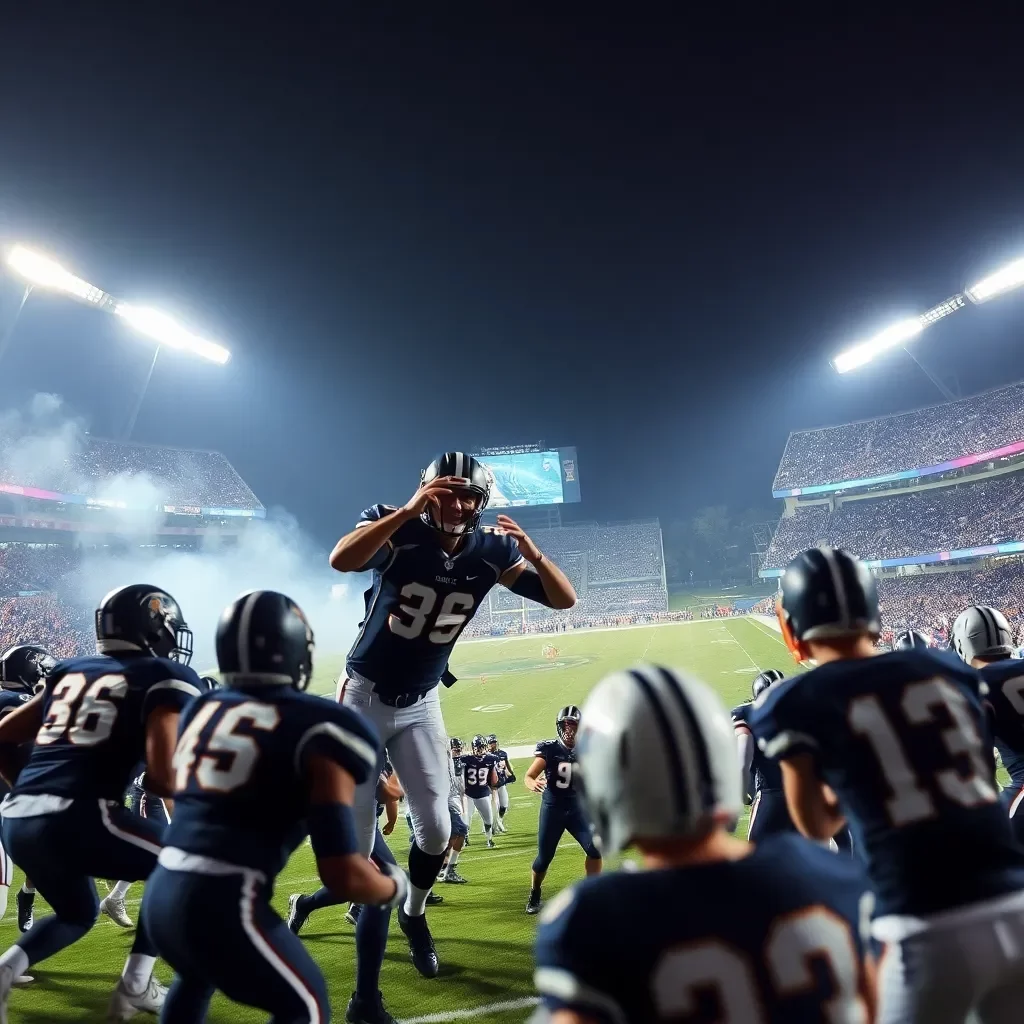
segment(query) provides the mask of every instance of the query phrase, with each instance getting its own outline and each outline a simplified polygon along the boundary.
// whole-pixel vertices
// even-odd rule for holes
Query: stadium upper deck
[[[990,392],[913,411],[821,429],[793,432],[789,437],[773,486],[774,497],[825,493],[843,488],[912,479],[1024,453],[1024,383],[1018,383]]]

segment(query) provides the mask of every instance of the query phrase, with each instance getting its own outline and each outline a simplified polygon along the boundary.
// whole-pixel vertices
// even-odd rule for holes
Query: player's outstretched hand
[[[531,564],[543,557],[538,547],[520,526],[508,516],[499,513],[496,521],[498,529],[517,540],[521,553]]]
[[[418,516],[430,506],[436,511],[440,511],[440,504],[439,495],[452,494],[452,477],[440,477],[420,486],[402,509],[412,516]]]

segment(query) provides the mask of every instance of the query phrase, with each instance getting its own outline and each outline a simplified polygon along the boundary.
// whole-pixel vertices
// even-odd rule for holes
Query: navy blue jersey
[[[341,764],[359,784],[377,774],[379,743],[376,731],[368,720],[339,704],[281,685],[250,689],[219,688],[196,699],[182,718],[175,760],[176,770],[173,819],[164,838],[164,845],[232,864],[256,869],[273,879],[308,832],[304,821],[308,812],[306,762],[311,755],[323,755]]]
[[[373,570],[372,586],[365,593],[365,616],[347,660],[347,668],[374,683],[378,691],[390,695],[424,692],[436,685],[447,665],[454,643],[498,579],[510,568],[523,561],[515,539],[484,526],[468,535],[454,556],[443,551],[437,531],[417,517],[402,524],[367,567]],[[391,506],[376,505],[362,513],[361,523],[373,523],[397,511]]]
[[[827,1016],[835,1020],[867,1019],[866,1011],[853,1009],[859,1003],[871,896],[861,866],[793,834],[768,838],[740,860],[640,872],[611,872],[585,880],[554,897],[543,912],[536,942],[536,986],[549,1010],[570,1009],[607,1024],[671,1021],[762,1021],[766,1024],[818,1024]],[[644,913],[642,928],[636,925],[638,908],[657,908],[655,913]]]
[[[0,718],[26,703],[32,698],[33,694],[28,691],[17,691],[5,689],[0,689]]]
[[[505,785],[508,781],[508,774],[506,767],[510,770],[510,766],[507,753],[504,749],[499,748],[493,755],[495,758],[495,769],[499,787]]]
[[[995,744],[1004,766],[1016,787],[1024,786],[1024,662],[1016,659],[1005,659],[987,665],[980,669],[981,676],[988,688],[986,698],[991,708]]]
[[[543,758],[545,762],[544,772],[547,784],[544,794],[544,799],[563,800],[571,800],[577,797],[574,776],[576,760],[575,749],[568,748],[558,740],[538,741],[534,756]]]
[[[487,796],[490,790],[490,774],[496,763],[496,757],[488,752],[482,755],[470,754],[463,754],[461,760],[465,774],[465,794],[472,798],[479,798]]]
[[[50,794],[67,798],[93,798],[121,802],[138,764],[145,759],[146,720],[157,706],[181,711],[205,688],[196,672],[182,663],[141,654],[124,653],[116,655],[98,654],[60,662],[45,681],[43,716],[28,762],[17,778],[14,794]]]
[[[753,777],[753,788],[751,795],[761,789],[774,791],[783,789],[781,770],[778,762],[766,757],[762,751],[755,745],[751,766],[751,770]],[[732,714],[733,725],[736,731],[745,730],[750,733],[749,719],[753,708],[753,702],[746,702],[733,709]]]
[[[1024,888],[1024,854],[1013,845],[1008,818],[997,800],[991,739],[980,693],[982,682],[977,672],[946,651],[911,649],[868,658],[830,662],[772,687],[755,702],[750,724],[763,750],[770,756],[788,757],[807,752],[816,758],[824,781],[835,791],[874,886],[880,914],[927,915]]]

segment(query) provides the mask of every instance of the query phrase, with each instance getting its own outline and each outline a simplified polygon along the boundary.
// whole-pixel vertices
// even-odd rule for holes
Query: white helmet
[[[986,606],[971,606],[962,612],[954,622],[952,630],[952,647],[964,662],[970,664],[975,657],[998,659],[1011,657],[1015,650],[1012,630],[1004,614],[994,608]]]
[[[697,835],[707,827],[711,815],[722,812],[737,818],[742,805],[741,773],[730,716],[716,693],[697,678],[651,664],[609,675],[596,685],[585,703],[576,747],[582,795],[606,857],[628,847],[635,838],[684,838]]]

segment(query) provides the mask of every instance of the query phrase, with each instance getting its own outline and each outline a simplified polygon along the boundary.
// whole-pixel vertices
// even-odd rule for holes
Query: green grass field
[[[603,674],[645,659],[692,671],[714,686],[730,707],[746,698],[755,672],[773,666],[788,672],[794,666],[776,631],[752,619],[723,619],[650,627],[461,643],[451,663],[460,682],[441,696],[449,733],[467,740],[475,733],[497,732],[505,748],[526,745],[553,736],[555,713],[566,703],[581,703]],[[429,913],[442,967],[438,980],[421,979],[409,962],[406,942],[393,921],[381,986],[391,1012],[402,1021],[421,1023],[469,1019],[485,1024],[506,1024],[527,1019],[532,991],[532,942],[537,920],[524,914],[535,844],[539,799],[517,783],[512,787],[507,835],[497,837],[498,849],[486,851],[479,837],[480,819],[474,820],[473,842],[460,859],[460,872],[471,881],[467,886],[437,886],[446,902]],[[102,1020],[107,1000],[133,938],[103,917],[89,935],[77,945],[31,970],[36,983],[11,995],[10,1017],[20,1024],[50,1024]],[[302,934],[327,979],[336,1022],[341,1020],[354,983],[354,931],[343,919],[343,908],[331,908],[311,917]],[[278,880],[273,904],[284,915],[290,893],[316,890],[318,882],[310,847],[302,846]],[[583,855],[567,835],[546,879],[545,899],[583,875]],[[263,1022],[263,1015],[219,999],[207,1018],[214,1022]],[[341,661],[324,659],[319,663],[314,690],[330,693]],[[0,937],[7,945],[17,937],[13,890],[7,917],[0,924]],[[401,821],[390,842],[404,864],[408,835]],[[140,884],[129,893],[129,912],[136,916],[142,893]],[[549,661],[541,652],[546,643],[557,647],[558,656]],[[161,962],[157,974],[169,982],[170,970]],[[521,780],[528,758],[515,764]],[[40,898],[36,914],[47,912]]]

